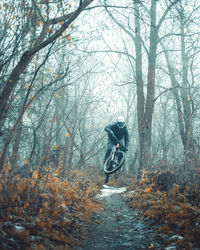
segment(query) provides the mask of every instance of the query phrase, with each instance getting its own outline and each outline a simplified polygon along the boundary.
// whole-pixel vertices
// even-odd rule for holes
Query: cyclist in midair
[[[125,120],[123,116],[119,116],[117,119],[117,121],[113,123],[106,126],[104,130],[108,133],[108,137],[107,150],[105,155],[104,162],[104,164],[106,160],[109,156],[112,150],[112,147],[118,143],[114,138],[113,136],[114,136],[120,141],[122,141],[124,139],[125,146],[122,150],[126,152],[128,151],[129,141],[129,135],[128,130],[126,125]]]

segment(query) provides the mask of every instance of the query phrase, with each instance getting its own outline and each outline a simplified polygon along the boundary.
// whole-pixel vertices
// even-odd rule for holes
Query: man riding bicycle
[[[119,117],[118,117],[117,121],[113,123],[106,126],[104,130],[108,133],[108,137],[107,150],[105,155],[104,162],[105,164],[106,159],[109,157],[111,152],[114,145],[117,145],[118,142],[116,140],[117,139],[118,140],[121,142],[124,138],[125,145],[126,146],[121,149],[122,150],[126,152],[128,151],[129,139],[129,135],[128,130],[123,117],[121,116]],[[117,138],[115,139],[115,136]]]

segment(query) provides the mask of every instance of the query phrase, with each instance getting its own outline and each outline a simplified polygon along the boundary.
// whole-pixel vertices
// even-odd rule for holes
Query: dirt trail
[[[142,249],[149,249],[149,248],[153,242],[154,248],[156,245],[156,243],[152,241],[152,234],[154,230],[137,219],[136,214],[126,205],[124,201],[121,193],[125,189],[118,189],[106,186],[104,187],[101,199],[105,200],[104,211],[94,215],[89,226],[87,235],[88,239],[84,242],[82,247],[75,248],[78,250],[91,250],[95,249],[102,250],[120,250],[129,249],[133,250]]]

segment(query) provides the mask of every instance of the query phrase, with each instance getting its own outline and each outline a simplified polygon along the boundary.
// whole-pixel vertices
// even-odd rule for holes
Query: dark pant
[[[108,141],[107,146],[107,150],[105,155],[104,162],[105,164],[105,162],[110,155],[113,147],[114,145],[113,141],[109,138]]]

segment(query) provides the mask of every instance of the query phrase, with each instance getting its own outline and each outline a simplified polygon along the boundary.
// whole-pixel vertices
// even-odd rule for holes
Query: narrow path
[[[105,185],[100,198],[105,201],[104,210],[103,212],[94,215],[89,226],[87,235],[88,239],[84,242],[82,247],[76,248],[76,250],[91,250],[95,249],[100,250],[122,250],[129,249],[133,250],[142,249],[149,249],[149,247],[152,243],[152,237],[153,229],[149,228],[143,224],[140,220],[138,220],[136,215],[125,203],[121,194],[126,189],[124,188],[118,189],[106,186]]]

